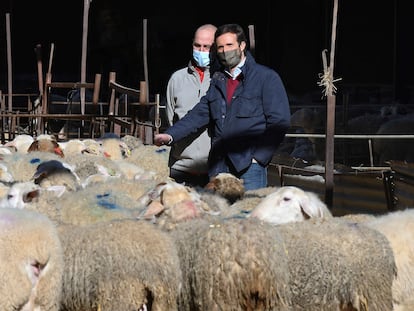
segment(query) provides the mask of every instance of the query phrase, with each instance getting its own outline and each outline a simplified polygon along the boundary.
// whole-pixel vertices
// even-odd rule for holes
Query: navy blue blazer
[[[201,98],[199,103],[182,118],[172,126],[168,128],[165,132],[173,137],[173,141],[178,141],[207,127],[211,138],[211,147],[209,157],[209,176],[214,176],[221,172],[226,171],[226,158],[230,161],[238,173],[251,164],[253,158],[264,167],[268,165],[290,126],[290,110],[288,98],[283,82],[277,72],[270,68],[256,63],[252,55],[247,51],[245,64],[242,68],[242,78],[233,95],[231,103],[227,105],[226,94],[226,74],[221,71],[215,72],[212,78],[206,95]]]

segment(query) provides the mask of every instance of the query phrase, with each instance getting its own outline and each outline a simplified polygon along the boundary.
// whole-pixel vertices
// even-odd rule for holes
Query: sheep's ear
[[[38,144],[39,146],[39,142],[36,140],[32,142],[27,151],[30,152],[37,151],[39,147]]]
[[[300,202],[301,209],[303,214],[304,214],[305,218],[320,218],[324,217],[323,212],[324,208],[324,204],[316,194],[312,193],[306,193],[306,194],[302,199]]]
[[[28,203],[32,202],[35,198],[39,197],[39,191],[40,190],[36,189],[35,190],[27,192],[23,194],[23,202]]]

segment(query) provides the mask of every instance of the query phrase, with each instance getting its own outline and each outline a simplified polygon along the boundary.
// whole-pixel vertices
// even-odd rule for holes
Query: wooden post
[[[149,103],[149,84],[148,69],[147,50],[147,19],[144,19],[143,22],[143,54],[144,72],[144,76],[146,84],[145,93],[145,102]]]
[[[43,75],[42,56],[41,45],[39,44],[37,44],[35,48],[36,57],[37,61],[38,82],[38,87],[40,99],[43,95],[44,82],[43,81]]]
[[[87,49],[88,27],[88,17],[90,4],[91,0],[84,0],[83,24],[82,49],[81,70],[81,83],[85,83],[86,81],[86,73],[87,53]],[[85,88],[81,88],[80,91],[81,115],[85,114]],[[82,127],[84,123],[82,119]]]
[[[326,137],[326,141],[325,170],[325,202],[328,207],[332,207],[333,203],[334,181],[334,142],[335,120],[335,95],[328,95],[327,100],[327,114]]]
[[[334,66],[335,46],[338,0],[334,0],[332,33],[331,38],[331,46],[329,66],[324,62],[326,83],[327,105],[327,116],[326,139],[325,173],[325,202],[330,209],[333,205],[334,183],[334,143],[335,121],[335,99],[333,82],[334,82],[333,76]]]
[[[154,120],[155,128],[155,134],[159,134],[159,129],[161,125],[161,121],[159,112],[160,104],[160,94],[156,94],[155,103],[156,104],[155,111],[155,116]]]
[[[8,73],[8,110],[11,114],[12,110],[12,96],[13,92],[12,77],[12,67],[11,46],[11,40],[10,19],[10,13],[6,13],[6,28],[7,48],[7,53]]]
[[[249,49],[252,55],[255,56],[255,38],[254,25],[250,25],[248,26],[249,32],[249,41],[250,49]]]

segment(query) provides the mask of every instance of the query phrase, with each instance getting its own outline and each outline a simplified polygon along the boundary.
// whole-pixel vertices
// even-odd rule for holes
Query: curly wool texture
[[[117,170],[117,166],[115,162],[110,159],[100,155],[78,154],[71,154],[65,157],[65,161],[69,164],[74,167],[74,170],[81,180],[82,184],[89,176],[100,173],[99,170],[99,166],[103,167],[108,172],[109,176],[115,176],[118,174]]]
[[[137,207],[140,207],[139,203],[127,196],[121,191],[119,192],[105,189],[100,187],[100,185],[96,185],[73,192],[67,192],[61,196],[58,200],[55,200],[56,206],[56,214],[49,216],[59,223],[78,225],[86,225],[94,223],[116,219],[132,219],[137,217],[140,211]],[[39,203],[43,201],[39,198]],[[48,210],[44,206],[43,210]]]
[[[102,222],[83,227],[73,226],[60,226],[59,231],[64,251],[65,267],[63,282],[63,289],[62,310],[70,311],[93,310],[139,310],[145,304],[148,310],[159,311],[170,311],[177,310],[177,298],[179,293],[181,281],[181,273],[178,256],[172,240],[169,236],[151,224],[134,220],[118,220],[120,221]]]
[[[377,231],[364,226],[332,218],[327,219],[315,218],[302,222],[285,224],[276,226],[284,241],[287,252],[290,275],[290,286],[294,310],[315,311],[350,310],[351,305],[356,311],[375,310],[392,310],[392,283],[396,275],[396,267],[392,250],[386,237]]]
[[[11,208],[0,208],[0,274],[1,278],[0,287],[0,310],[17,310],[15,306],[20,306],[21,310],[27,310],[23,306],[34,310],[55,311],[59,310],[59,303],[62,291],[63,259],[63,252],[56,228],[48,218],[38,212]]]
[[[150,172],[154,172],[155,176],[154,178],[160,181],[163,181],[169,178],[169,171],[168,162],[170,147],[164,146],[158,147],[154,145],[143,145],[136,148],[131,151],[131,155],[124,160],[134,163],[139,166]]]
[[[377,230],[386,236],[392,247],[398,271],[397,277],[392,286],[394,303],[395,310],[402,311],[414,310],[414,298],[413,300],[414,284],[413,278],[414,272],[414,209],[410,209],[394,211],[384,215],[380,215],[364,222],[364,225]]]
[[[53,160],[62,160],[58,155],[48,152],[35,151],[28,153],[15,153],[11,155],[5,155],[2,160],[7,167],[9,172],[13,177],[14,182],[24,182],[28,181],[33,180],[33,176],[37,169],[38,165],[46,161]]]
[[[125,143],[129,149],[130,150],[140,147],[144,145],[143,141],[138,137],[137,137],[130,135],[123,135],[125,136],[121,137],[121,141]]]
[[[233,175],[229,173],[221,173],[211,178],[211,179],[204,188],[220,195],[225,198],[231,203],[232,203],[239,199],[243,197],[245,190],[242,180]]]
[[[170,232],[174,238],[180,256],[184,283],[180,298],[179,309],[191,311],[204,310],[226,310],[230,311],[243,310],[249,311],[272,310],[289,310],[290,296],[288,288],[289,280],[286,257],[283,241],[279,237],[277,229],[267,224],[261,224],[253,220],[208,221],[201,219],[193,219],[177,226]]]
[[[243,212],[249,212],[253,210],[267,195],[273,193],[279,188],[275,187],[269,187],[271,186],[252,190],[247,190],[242,198],[234,202],[231,206],[231,207]]]

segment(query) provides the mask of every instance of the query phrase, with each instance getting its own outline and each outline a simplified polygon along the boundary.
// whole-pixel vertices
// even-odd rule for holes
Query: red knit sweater
[[[240,81],[239,81],[238,77],[235,79],[228,78],[227,81],[227,103],[230,104],[231,102],[232,97],[236,88]]]

